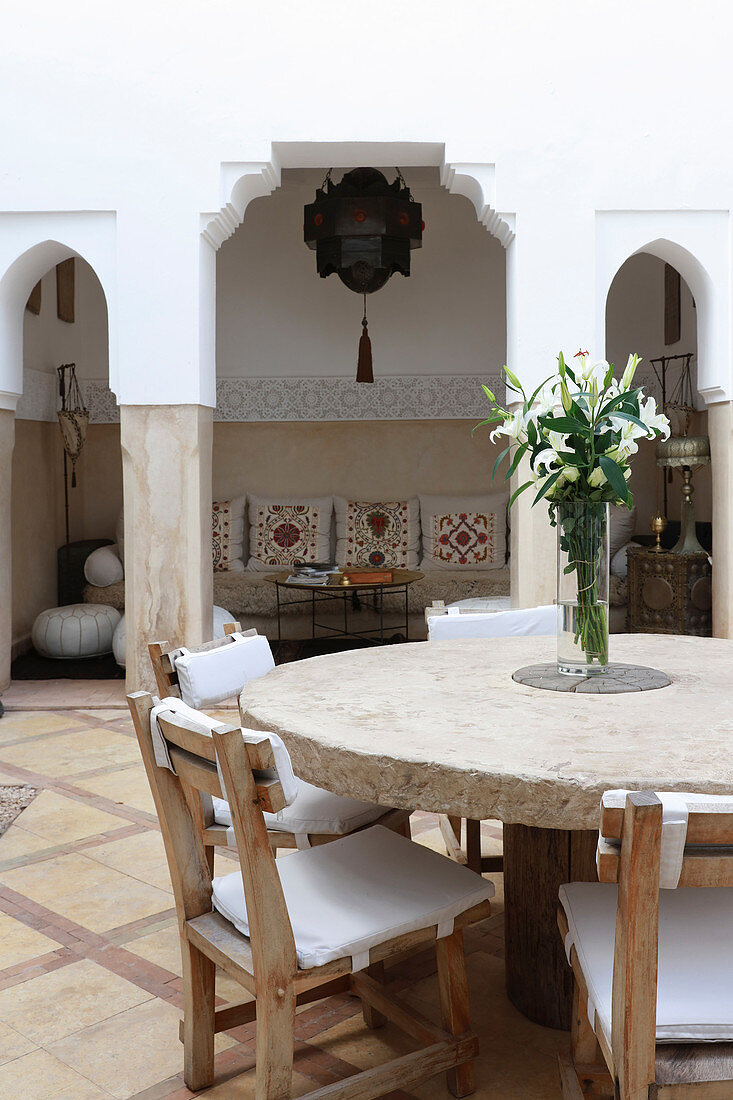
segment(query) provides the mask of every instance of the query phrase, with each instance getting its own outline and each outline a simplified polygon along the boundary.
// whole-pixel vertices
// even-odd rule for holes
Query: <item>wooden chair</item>
[[[424,609],[429,641],[483,637],[524,636],[554,634],[556,627],[554,606],[494,612],[479,608],[447,607],[443,601],[433,601],[432,605]],[[503,871],[503,855],[481,856],[481,822],[441,813],[439,823],[448,856],[479,873]],[[465,844],[461,841],[462,826],[465,834]]]
[[[142,691],[127,697],[159,819],[174,891],[183,961],[184,1013],[180,1033],[184,1046],[184,1081],[192,1091],[210,1086],[214,1080],[214,1034],[257,1020],[255,1100],[284,1100],[291,1095],[295,1006],[349,990],[361,997],[366,1025],[374,1027],[389,1019],[422,1045],[420,1049],[310,1093],[314,1100],[367,1100],[395,1089],[406,1089],[445,1070],[452,1094],[465,1097],[474,1090],[473,1063],[479,1045],[470,1025],[462,928],[488,916],[493,887],[438,854],[378,826],[334,844],[295,852],[276,867],[262,813],[281,810],[287,802],[268,735],[226,726],[212,731],[168,712],[159,714],[151,733],[152,696]],[[442,1027],[416,1013],[377,980],[385,963],[407,950],[436,945]],[[199,828],[191,807],[198,792],[229,799],[241,871],[213,880]],[[215,965],[237,981],[256,1000],[215,1008]],[[322,961],[310,966],[306,930],[313,923],[319,932]],[[347,926],[337,935],[345,896],[364,898],[363,908],[345,907]],[[353,925],[364,913],[359,942],[353,938]],[[406,904],[412,908],[399,919],[394,915]],[[247,937],[234,925],[246,920]],[[161,746],[170,768],[159,764]],[[412,884],[406,903],[404,880]],[[228,920],[216,909],[227,908]]]
[[[733,798],[686,795],[658,795],[649,792],[607,792],[603,800],[598,851],[599,883],[573,883],[560,888],[559,928],[569,954],[575,982],[570,1058],[559,1058],[564,1100],[598,1097],[620,1100],[729,1100],[733,1095],[733,968],[731,945],[733,924]]]
[[[268,819],[268,833],[273,850],[321,845],[378,823],[405,836],[410,837],[410,811],[376,806],[340,796],[301,781],[300,799],[278,820]],[[199,820],[207,847],[233,843],[231,814],[225,802],[204,796],[201,801]],[[180,698],[181,692],[176,661],[181,649],[166,650],[168,643],[159,641],[148,646],[160,698]],[[258,637],[256,630],[241,631],[238,622],[224,625],[225,637],[189,649],[188,653],[203,653],[222,652],[238,635],[250,638]],[[247,663],[247,657],[243,657],[239,690],[253,677]],[[262,638],[263,647],[270,661],[265,666],[260,656],[256,675],[274,664],[266,639]],[[209,706],[205,698],[200,705]],[[213,860],[213,850],[208,857]]]

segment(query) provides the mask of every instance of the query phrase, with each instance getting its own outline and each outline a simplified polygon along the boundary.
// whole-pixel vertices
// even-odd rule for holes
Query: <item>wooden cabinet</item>
[[[711,564],[707,553],[680,555],[667,552],[658,553],[643,547],[630,547],[628,553],[628,628],[630,632],[643,632],[710,636],[712,632],[712,605]]]

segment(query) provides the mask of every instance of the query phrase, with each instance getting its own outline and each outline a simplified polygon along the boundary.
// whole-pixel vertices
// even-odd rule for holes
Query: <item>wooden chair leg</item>
[[[270,989],[257,993],[256,1068],[255,1100],[290,1100],[292,1088],[292,1076],[296,995],[292,984],[285,988]]]
[[[184,996],[183,1038],[184,1046],[184,1080],[187,1087],[194,1092],[214,1084],[215,967],[214,963],[186,941],[181,940]]]
[[[376,1029],[382,1026],[386,1023],[386,1017],[364,999],[362,1002],[362,1008],[363,1018],[366,1026],[371,1029]],[[372,978],[382,984],[384,983],[384,977],[385,969],[384,962],[381,961],[370,965],[366,969],[366,973]]]
[[[436,940],[436,947],[441,1013],[443,1025],[454,1037],[470,1032],[470,1021],[468,991],[462,930],[458,929],[450,935]],[[453,1096],[460,1098],[475,1092],[474,1064],[472,1059],[447,1071],[447,1085]]]
[[[473,819],[466,819],[466,846],[467,866],[480,875],[482,870],[481,845],[481,821]]]
[[[456,862],[466,865],[466,856],[461,846],[461,818],[451,815],[439,814],[439,826],[446,848],[447,855]]]
[[[576,1065],[593,1065],[597,1063],[603,1063],[603,1059],[598,1041],[588,1018],[586,1000],[577,983],[574,981],[573,1004],[571,1022],[571,1049],[573,1060]]]

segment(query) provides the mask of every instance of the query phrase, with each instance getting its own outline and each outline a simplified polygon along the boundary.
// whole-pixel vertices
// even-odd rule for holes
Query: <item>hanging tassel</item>
[[[357,383],[374,383],[373,373],[371,343],[368,331],[366,312],[366,293],[364,296],[364,313],[362,321],[363,331],[359,341],[358,354],[358,363],[356,379]]]

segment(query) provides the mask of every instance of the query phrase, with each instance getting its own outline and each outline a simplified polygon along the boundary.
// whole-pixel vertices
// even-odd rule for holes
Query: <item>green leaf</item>
[[[496,460],[492,471],[491,478],[491,482],[493,482],[499,467],[502,461],[507,454],[511,448],[511,443],[500,453]]]
[[[612,381],[615,367],[611,362],[604,378],[604,389],[608,387]]]
[[[533,506],[537,504],[547,493],[554,485],[563,472],[562,470],[558,470],[549,477],[536,496],[533,502]]]
[[[600,467],[605,475],[609,483],[620,499],[624,502],[628,500],[629,493],[622,469],[616,462],[606,455],[601,455],[599,461]]]
[[[624,411],[616,410],[612,415],[617,418],[633,423],[641,427],[647,435],[651,435],[649,428],[636,416]]]
[[[534,484],[532,480],[526,482],[517,489],[512,495],[509,500],[507,508],[510,508],[519,495]]]
[[[537,443],[537,431],[535,423],[533,420],[529,420],[527,424],[527,434],[529,443],[534,447]]]
[[[505,480],[507,480],[513,475],[517,468],[519,463],[526,452],[529,444],[525,443],[518,447],[513,457],[512,461],[506,474],[505,475]]]
[[[566,416],[561,416],[552,418],[549,414],[539,418],[538,422],[547,429],[565,434],[570,433],[580,433],[584,435],[588,434],[590,426],[588,422],[582,422],[574,418]]]
[[[612,410],[626,403],[633,404],[638,408],[638,394],[641,392],[638,388],[637,390],[625,392],[617,395],[606,403],[599,411],[599,418],[606,415]]]
[[[577,467],[582,467],[586,465],[587,459],[583,456],[579,456],[575,451],[557,451],[559,458],[567,465],[571,465]]]

